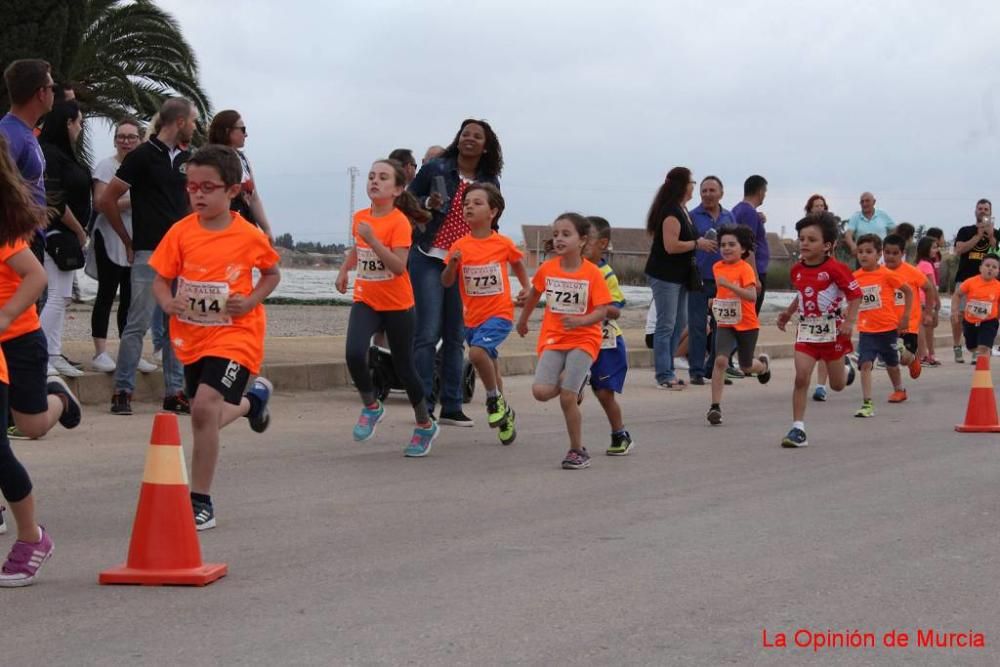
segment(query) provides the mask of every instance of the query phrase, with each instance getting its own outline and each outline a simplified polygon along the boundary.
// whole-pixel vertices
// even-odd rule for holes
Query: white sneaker
[[[140,358],[137,366],[137,370],[142,373],[146,374],[154,372],[158,369],[157,365],[150,362],[143,358]]]
[[[152,357],[153,362],[157,365],[162,365],[163,361],[162,360],[162,348],[153,352]]]
[[[60,355],[50,357],[50,367],[56,371],[55,375],[62,375],[66,377],[79,377],[85,374],[84,372],[69,363],[65,357]]]
[[[47,377],[53,377],[59,375],[59,371],[55,369],[50,362],[47,366]]]
[[[674,366],[675,370],[689,370],[690,368],[687,358],[675,357],[674,360]]]
[[[109,373],[116,371],[116,363],[107,352],[103,352],[92,358],[91,365],[92,369],[98,372]]]

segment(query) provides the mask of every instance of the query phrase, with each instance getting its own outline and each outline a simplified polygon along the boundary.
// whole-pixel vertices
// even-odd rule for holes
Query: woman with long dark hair
[[[484,120],[466,119],[443,154],[422,167],[407,189],[433,214],[431,220],[425,224],[414,223],[413,240],[408,262],[416,303],[416,334],[414,344],[414,362],[423,386],[429,409],[433,411],[436,399],[441,402],[440,423],[458,426],[473,426],[473,421],[462,412],[462,384],[464,329],[462,303],[457,283],[445,289],[439,280],[445,268],[444,259],[453,243],[470,231],[464,219],[462,202],[465,190],[474,182],[489,183],[498,187],[503,161],[499,140],[489,124]],[[433,390],[436,344],[442,339],[442,359],[440,396],[435,396]]]
[[[46,234],[46,251],[44,265],[48,278],[47,298],[40,315],[41,326],[46,335],[50,367],[60,374],[70,377],[76,377],[84,374],[62,355],[62,334],[66,308],[72,297],[72,286],[76,268],[82,268],[82,261],[77,265],[76,258],[82,259],[82,248],[86,245],[87,237],[84,227],[89,221],[91,210],[91,174],[89,168],[76,156],[76,144],[83,127],[82,112],[75,101],[67,101],[55,105],[45,117],[39,140],[46,161],[45,184],[48,202],[52,209]]]
[[[236,110],[224,110],[215,114],[209,127],[208,142],[228,146],[235,150],[240,159],[243,170],[240,193],[232,200],[231,209],[238,212],[243,218],[259,227],[273,240],[273,234],[256,184],[251,166],[243,151],[248,134],[246,123]]]
[[[647,219],[647,231],[653,240],[645,271],[656,307],[656,326],[653,336],[653,345],[657,387],[673,390],[681,389],[686,385],[682,379],[677,378],[674,367],[674,359],[682,332],[686,326],[688,289],[692,275],[695,249],[712,250],[713,242],[704,238],[697,239],[685,206],[692,196],[695,183],[690,170],[684,167],[675,167],[668,172],[651,205]]]

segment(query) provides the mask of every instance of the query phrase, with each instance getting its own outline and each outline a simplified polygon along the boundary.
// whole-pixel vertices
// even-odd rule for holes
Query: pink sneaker
[[[54,544],[45,529],[40,527],[41,539],[37,544],[19,540],[15,542],[5,562],[0,570],[0,587],[21,587],[31,585],[34,581],[40,568],[51,556],[54,550]]]

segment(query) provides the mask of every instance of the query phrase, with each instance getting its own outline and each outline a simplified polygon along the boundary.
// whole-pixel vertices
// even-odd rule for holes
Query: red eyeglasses
[[[207,195],[211,194],[218,189],[227,187],[224,183],[215,183],[206,181],[199,183],[189,181],[185,186],[188,193],[195,194],[200,191]]]

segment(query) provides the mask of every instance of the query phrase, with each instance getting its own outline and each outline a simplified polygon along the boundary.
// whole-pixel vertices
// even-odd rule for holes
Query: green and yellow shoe
[[[513,409],[507,406],[507,412],[501,424],[499,425],[498,438],[502,445],[511,445],[515,440],[517,435],[515,425],[515,414]]]
[[[500,428],[507,416],[508,407],[503,396],[499,394],[494,397],[487,397],[486,401],[488,416],[488,423],[491,428]]]
[[[20,431],[17,426],[12,424],[8,427],[7,431],[7,435],[10,440],[30,440],[31,438]]]
[[[869,418],[874,416],[875,414],[874,408],[872,400],[865,400],[862,405],[861,408],[854,413],[854,417],[861,418]]]

